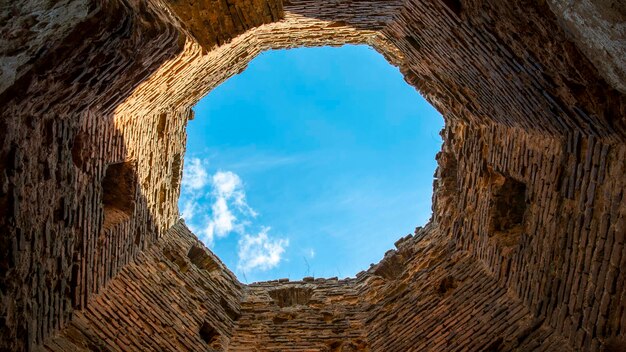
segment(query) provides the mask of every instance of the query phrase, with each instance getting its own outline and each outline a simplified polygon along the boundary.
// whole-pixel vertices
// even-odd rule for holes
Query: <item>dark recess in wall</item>
[[[181,166],[182,162],[181,153],[176,153],[172,162],[172,182],[171,184],[173,189],[178,189],[179,187],[181,171]]]
[[[519,237],[523,231],[523,224],[526,211],[526,185],[510,177],[506,176],[494,171],[490,171],[491,183],[491,197],[489,205],[489,234],[494,237],[502,246],[512,246],[518,243]]]
[[[269,292],[270,297],[275,301],[278,306],[283,307],[293,306],[300,305],[307,305],[313,293],[311,288],[299,287],[284,287],[286,288],[281,288],[270,291]]]
[[[443,0],[443,3],[453,12],[458,16],[460,16],[462,10],[462,6],[460,0]]]
[[[218,339],[220,335],[219,334],[212,325],[205,321],[201,326],[199,332],[200,336],[206,343],[210,345],[216,342]]]
[[[197,267],[202,270],[213,271],[219,269],[219,265],[216,262],[206,251],[206,250],[199,246],[194,245],[190,249],[187,255],[192,263]]]
[[[72,148],[72,158],[74,165],[80,169],[82,169],[86,161],[89,156],[89,152],[87,146],[85,142],[86,137],[82,133],[78,133],[75,137],[73,141]]]
[[[102,184],[102,196],[104,216],[104,222],[103,229],[107,230],[118,224],[126,221],[130,219],[134,213],[135,207],[136,179],[135,163],[132,161],[127,161],[108,165]]]
[[[157,126],[157,133],[159,137],[159,138],[163,138],[165,136],[165,132],[167,119],[167,114],[165,113],[161,113],[159,116],[159,118]]]

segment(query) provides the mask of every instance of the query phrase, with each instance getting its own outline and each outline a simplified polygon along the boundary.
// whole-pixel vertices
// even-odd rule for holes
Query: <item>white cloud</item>
[[[236,174],[230,171],[219,171],[213,175],[212,180],[214,191],[219,197],[230,198],[236,193],[241,193],[242,183],[240,177]]]
[[[247,204],[245,192],[243,188],[243,183],[238,175],[229,171],[219,171],[212,176],[213,191],[218,200],[222,198],[226,200],[231,201],[236,208],[245,215],[249,215],[255,217],[259,214],[255,211]]]
[[[216,238],[223,238],[234,232],[240,236],[238,243],[238,253],[239,259],[237,267],[240,271],[268,270],[277,266],[281,260],[289,241],[281,238],[271,238],[268,234],[270,227],[261,227],[261,231],[256,235],[250,235],[251,220],[259,214],[247,204],[246,195],[243,182],[238,175],[230,171],[219,171],[210,176],[208,169],[208,161],[195,158],[190,158],[183,177],[180,203],[181,215],[185,220],[189,228],[208,246],[212,246]],[[311,258],[315,255],[312,251]]]
[[[208,184],[209,180],[207,169],[206,161],[201,160],[197,158],[190,158],[184,168],[183,173],[182,184],[182,188],[183,192],[190,192],[200,190]]]
[[[237,219],[232,213],[229,208],[226,198],[221,197],[216,199],[211,208],[212,210],[212,218],[211,222],[216,235],[222,237],[226,235],[232,231],[235,227],[235,223]]]
[[[199,204],[195,201],[191,199],[187,199],[183,201],[183,205],[181,213],[181,217],[185,219],[187,221],[191,221],[195,215],[199,206]]]
[[[210,177],[207,168],[207,162],[196,158],[190,158],[188,166],[185,171],[182,185],[181,204],[181,215],[189,226],[202,229],[197,234],[202,236],[208,245],[212,244],[214,237],[223,237],[235,230],[241,230],[241,225],[232,210],[232,202],[235,206],[238,210],[244,206],[243,210],[249,208],[245,201],[245,196],[239,176],[231,172],[218,172]],[[198,214],[204,215],[202,219],[195,219]],[[253,210],[247,212],[257,214]],[[205,189],[210,186],[210,190]]]
[[[311,259],[315,258],[316,253],[314,249],[310,248],[312,249],[309,249],[308,254]]]
[[[202,189],[205,188],[209,181],[208,173],[206,168],[208,163],[206,161],[195,158],[191,158],[185,163],[185,167],[183,171],[183,178],[181,184],[181,193],[179,202],[180,210],[180,215],[186,222],[190,229],[195,230],[198,228],[195,220],[194,219],[197,214],[204,211],[204,210],[200,201],[201,199]],[[194,232],[199,234],[199,232],[195,231]]]
[[[264,227],[255,237],[247,234],[243,235],[239,242],[239,249],[238,254],[239,258],[238,269],[244,272],[256,269],[263,271],[276,267],[280,262],[285,249],[290,242],[286,239],[271,239],[268,235],[270,227]]]
[[[193,233],[198,234],[201,236],[201,240],[210,248],[213,244],[215,233],[215,225],[213,221],[209,220],[205,224],[203,229],[199,230],[199,232],[195,232]]]

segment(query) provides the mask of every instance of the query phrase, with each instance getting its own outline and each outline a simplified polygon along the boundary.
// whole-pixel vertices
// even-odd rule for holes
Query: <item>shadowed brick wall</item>
[[[89,350],[276,349],[344,351],[469,350],[595,350],[623,348],[626,343],[625,235],[626,101],[624,94],[624,5],[615,1],[567,3],[561,1],[423,0],[316,1],[300,0],[278,2],[255,0],[187,3],[172,0],[46,1],[30,0],[8,4],[0,9],[0,227],[0,350],[77,349]],[[214,87],[241,70],[264,49],[343,44],[368,44],[379,52],[444,115],[446,123],[434,186],[433,218],[426,228],[398,243],[398,249],[355,279],[241,284],[178,221],[177,203],[184,160],[187,121],[193,117],[191,107]]]

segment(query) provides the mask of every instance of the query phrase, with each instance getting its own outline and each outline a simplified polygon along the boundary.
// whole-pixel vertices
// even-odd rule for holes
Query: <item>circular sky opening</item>
[[[442,146],[439,132],[443,127],[443,118],[416,90],[405,82],[398,68],[391,65],[377,52],[366,46],[344,46],[267,51],[255,58],[244,72],[230,79],[212,91],[195,106],[195,119],[189,122],[187,147],[179,209],[191,230],[232,269],[240,280],[247,283],[282,278],[296,280],[307,276],[322,277],[350,277],[379,261],[396,240],[426,223],[431,215],[432,184],[436,165],[435,156]]]

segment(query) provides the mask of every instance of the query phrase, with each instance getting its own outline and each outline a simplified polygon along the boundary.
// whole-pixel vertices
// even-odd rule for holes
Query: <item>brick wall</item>
[[[487,265],[495,276],[517,294],[536,315],[544,317],[558,331],[568,337],[574,346],[584,346],[585,350],[597,348],[598,340],[624,335],[624,273],[621,269],[624,263],[624,218],[626,214],[623,205],[625,151],[623,145],[607,144],[597,139],[576,134],[557,138],[542,138],[533,133],[493,125],[480,128],[458,126],[446,128],[449,141],[444,148],[447,157],[455,160],[456,187],[465,191],[443,201],[437,213],[441,223],[449,224],[448,235],[457,240],[457,246],[470,251]],[[521,224],[522,232],[503,234],[491,231],[489,223],[494,217],[490,210],[498,186],[492,181],[494,171],[525,185],[525,210]]]
[[[178,222],[163,234],[159,242],[137,256],[135,261],[124,267],[110,283],[104,293],[96,297],[86,309],[76,312],[72,321],[59,335],[46,341],[45,349],[55,351],[82,351],[95,350],[120,351],[209,350],[213,348],[220,350],[229,344],[234,322],[240,315],[240,303],[242,296],[242,286],[224,265],[198,241],[182,222]],[[208,342],[204,339],[201,331],[213,331]]]
[[[224,348],[243,349],[258,334],[257,348],[282,348],[295,340],[301,350],[397,350],[416,349],[527,350],[536,348],[594,350],[622,344],[626,327],[624,287],[624,186],[626,97],[618,91],[620,60],[596,61],[588,38],[571,36],[587,24],[569,21],[556,2],[523,1],[502,3],[490,0],[321,1],[303,0],[275,3],[254,0],[223,2],[218,7],[158,0],[64,1],[53,4],[30,0],[1,9],[0,76],[0,310],[0,349],[29,350],[46,340],[49,348],[173,349]],[[249,61],[265,49],[342,44],[369,44],[387,58],[446,117],[445,144],[440,154],[431,225],[354,281],[271,282],[243,288],[232,277],[226,286],[212,287],[231,274],[220,266],[211,275],[186,269],[187,261],[210,263],[202,248],[189,252],[193,240],[184,228],[175,224],[188,118],[193,118],[191,107],[212,88],[244,69]],[[188,312],[206,292],[229,303]],[[198,280],[210,282],[207,291],[193,293],[185,289]],[[144,283],[132,289],[144,295],[128,299],[128,284],[136,279]],[[600,24],[599,33],[619,36],[619,27]],[[311,295],[305,304],[279,305],[279,300],[300,300]],[[162,320],[176,320],[176,325],[159,325]],[[620,45],[611,45],[611,52],[620,52]],[[326,321],[329,313],[342,319]]]

